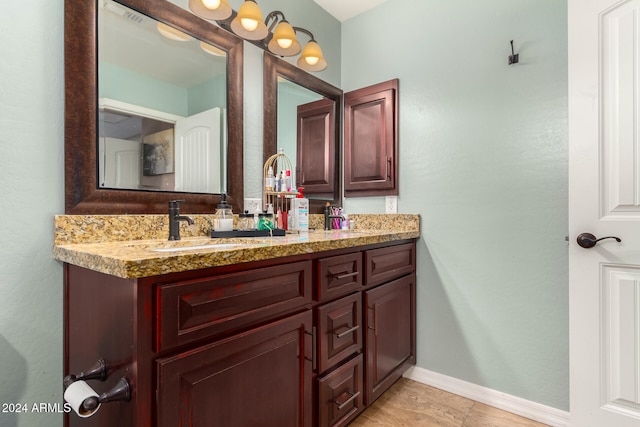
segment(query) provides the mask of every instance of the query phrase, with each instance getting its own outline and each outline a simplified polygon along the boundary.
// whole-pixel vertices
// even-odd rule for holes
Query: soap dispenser
[[[233,218],[232,207],[226,202],[227,195],[222,193],[220,205],[218,203],[214,216],[214,231],[233,231]]]

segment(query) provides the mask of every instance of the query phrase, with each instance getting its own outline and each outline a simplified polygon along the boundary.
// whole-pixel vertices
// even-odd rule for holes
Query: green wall
[[[567,213],[567,1],[553,0],[420,0],[393,0],[342,24],[342,88],[346,91],[398,77],[400,81],[400,181],[399,213],[420,213],[422,232],[418,253],[418,366],[562,410],[569,407]],[[346,212],[384,212],[384,198],[346,199]],[[521,59],[518,65],[508,66],[511,39]]]
[[[62,415],[55,413],[32,413],[32,403],[62,403],[63,314],[63,293],[62,266],[50,256],[53,240],[53,216],[64,211],[63,156],[63,116],[64,112],[63,63],[63,0],[38,0],[30,2],[3,2],[0,8],[0,94],[0,186],[4,218],[0,223],[2,242],[0,246],[0,403],[26,403],[30,412],[25,414],[0,413],[0,427],[54,427],[62,425]]]
[[[187,88],[179,86],[125,69],[110,63],[100,62],[99,67],[100,82],[99,91],[99,98],[108,98],[151,109],[185,117],[216,107],[226,108],[226,78],[222,76],[215,77],[197,85]]]

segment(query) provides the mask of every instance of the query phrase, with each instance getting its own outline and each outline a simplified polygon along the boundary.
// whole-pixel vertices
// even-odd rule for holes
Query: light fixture
[[[319,45],[315,40],[313,34],[307,30],[298,27],[294,27],[295,30],[305,33],[310,37],[310,41],[305,46],[302,50],[302,53],[297,62],[298,67],[306,71],[321,71],[327,68],[327,63],[325,58]]]
[[[203,41],[200,42],[200,47],[206,52],[215,56],[219,56],[223,57],[227,55],[225,51],[219,48],[207,43]]]
[[[272,18],[274,20],[269,27],[269,31],[273,30],[273,34],[267,46],[272,53],[282,56],[292,56],[296,55],[300,52],[301,48],[300,44],[297,39],[295,30],[294,29],[285,18],[283,13],[279,11],[275,11],[268,14],[265,22],[268,24]],[[273,27],[277,21],[278,16],[282,17],[280,21],[276,26],[274,30]]]
[[[220,27],[235,34],[259,47],[276,55],[286,57],[296,55],[302,51],[301,57],[297,61],[298,67],[306,71],[321,71],[327,68],[327,62],[323,55],[322,50],[311,32],[303,28],[291,26],[281,11],[272,11],[264,18],[256,0],[244,0],[237,13],[230,7],[227,0],[189,0],[189,8],[197,15],[210,20],[215,20]],[[227,54],[222,51],[205,43],[201,43],[202,49],[213,54]],[[307,34],[310,40],[302,50],[298,38],[298,32]]]
[[[197,15],[209,20],[223,20],[227,19],[232,15],[233,11],[227,0],[189,0],[189,8]]]
[[[262,40],[267,36],[269,32],[263,20],[263,17],[260,9],[255,0],[245,0],[238,11],[237,16],[231,21],[231,28],[234,33],[247,40]]]
[[[175,28],[161,22],[157,22],[157,29],[163,36],[172,40],[181,41],[187,41],[191,39],[191,37],[183,32]]]

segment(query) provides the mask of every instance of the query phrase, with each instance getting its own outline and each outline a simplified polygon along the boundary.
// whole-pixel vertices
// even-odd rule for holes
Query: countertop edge
[[[370,245],[402,240],[420,238],[420,230],[379,230],[348,232],[336,230],[332,232],[309,232],[314,239],[293,241],[272,239],[259,243],[249,244],[244,247],[220,250],[212,246],[205,250],[179,251],[172,253],[159,253],[149,249],[141,250],[136,248],[140,241],[125,241],[83,244],[56,244],[53,248],[53,257],[59,261],[107,274],[126,279],[135,279],[172,273],[230,265],[347,248]]]

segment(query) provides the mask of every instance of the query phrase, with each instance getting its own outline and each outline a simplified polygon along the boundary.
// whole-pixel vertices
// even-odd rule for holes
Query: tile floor
[[[404,378],[395,384],[370,407],[351,423],[348,427],[413,427],[422,426],[445,427],[545,427],[546,425],[486,405],[469,399]]]

